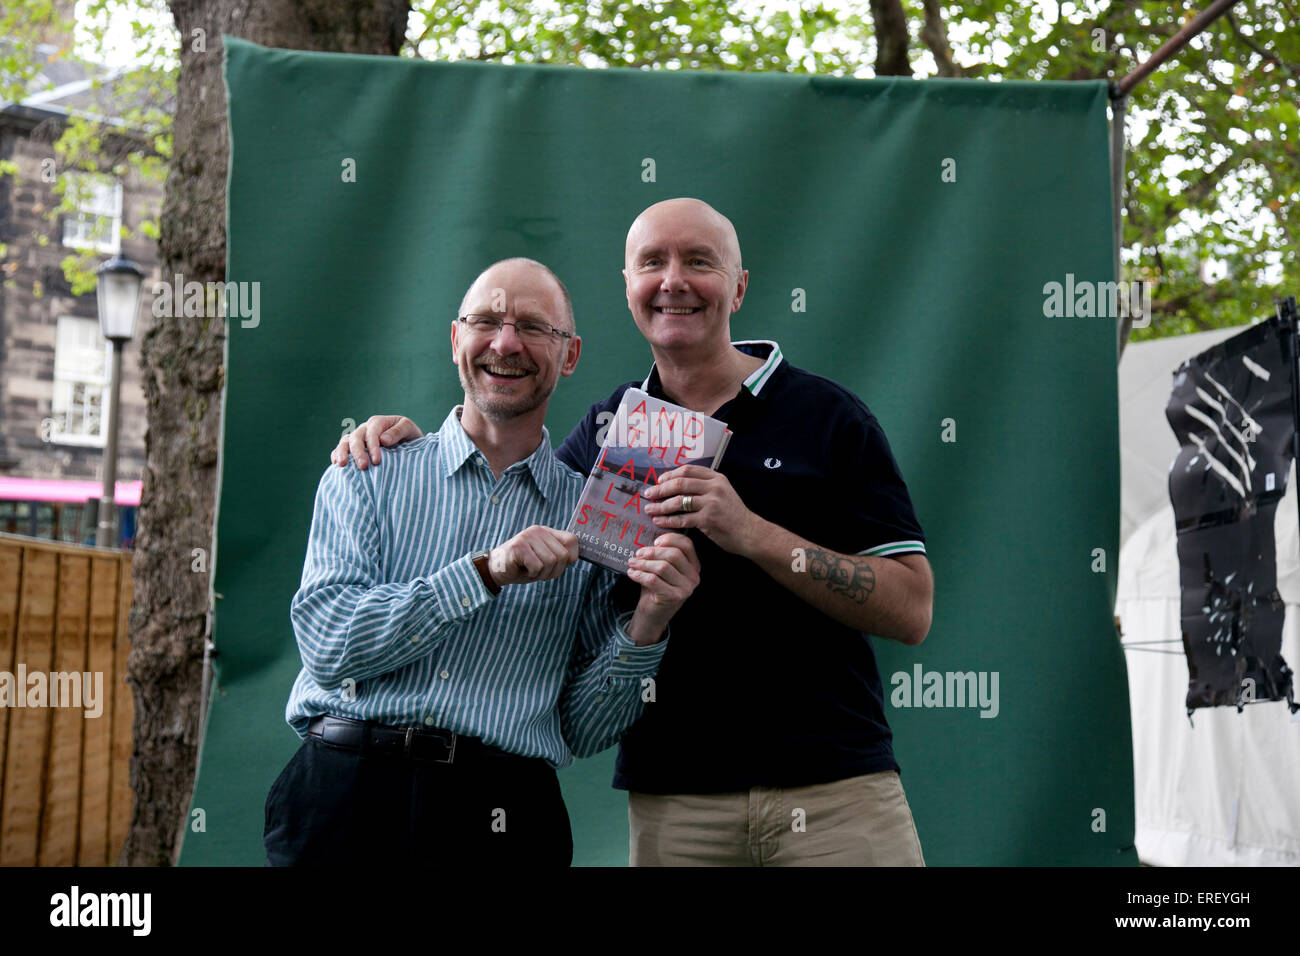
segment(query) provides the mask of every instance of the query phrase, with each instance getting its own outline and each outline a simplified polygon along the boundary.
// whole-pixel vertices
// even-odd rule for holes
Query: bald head
[[[493,263],[480,273],[463,297],[458,314],[463,315],[475,311],[488,313],[507,310],[510,301],[525,285],[535,291],[536,283],[529,280],[540,274],[556,293],[556,305],[554,323],[562,329],[571,332],[576,331],[572,302],[566,287],[554,272],[542,263],[526,257],[513,257]]]
[[[748,273],[743,269],[737,233],[731,222],[705,202],[691,198],[679,198],[653,204],[639,215],[628,232],[623,273],[629,310],[640,332],[650,344],[658,362],[671,353],[697,363],[730,361],[730,316],[741,308],[748,282]]]
[[[674,237],[692,234],[703,234],[709,238],[724,258],[725,264],[734,274],[742,272],[742,259],[737,233],[730,220],[704,201],[693,198],[675,198],[651,205],[640,214],[630,227],[625,245],[625,266],[631,262],[634,251],[640,248],[649,240],[656,237]]]

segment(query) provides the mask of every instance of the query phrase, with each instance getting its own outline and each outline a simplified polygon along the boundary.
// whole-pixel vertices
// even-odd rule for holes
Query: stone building
[[[95,292],[74,296],[60,264],[71,253],[89,253],[101,262],[121,253],[145,269],[144,296],[134,338],[123,353],[118,464],[119,504],[137,504],[144,461],[145,403],[141,383],[139,339],[149,322],[150,291],[159,276],[157,242],[140,231],[143,220],[157,220],[162,198],[162,184],[141,176],[123,161],[127,153],[141,148],[143,141],[116,118],[125,94],[118,88],[121,75],[70,61],[65,46],[49,43],[33,50],[41,69],[22,101],[0,105],[0,170],[10,170],[0,176],[0,314],[0,531],[64,540],[87,540],[94,526],[84,502],[100,497],[112,352],[99,330]],[[70,117],[80,111],[105,121],[112,131],[102,138],[101,173],[64,170],[54,146]],[[58,213],[60,184],[71,197],[76,211]],[[134,525],[132,509],[121,524],[128,540]]]

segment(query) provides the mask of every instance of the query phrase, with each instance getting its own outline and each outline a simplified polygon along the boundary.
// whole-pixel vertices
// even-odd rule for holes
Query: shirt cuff
[[[470,556],[465,555],[426,578],[438,606],[442,609],[442,619],[449,621],[459,621],[468,618],[489,602],[492,598]]]
[[[615,637],[610,646],[610,651],[612,658],[608,676],[612,679],[626,678],[637,679],[646,676],[653,676],[657,671],[670,637],[670,629],[666,625],[664,635],[658,642],[648,645],[637,645],[628,634],[627,627],[634,615],[630,612],[625,612],[617,618],[618,627]]]

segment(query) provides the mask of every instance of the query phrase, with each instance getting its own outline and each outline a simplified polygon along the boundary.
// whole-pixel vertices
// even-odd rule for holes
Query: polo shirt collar
[[[785,361],[778,344],[771,340],[745,340],[731,342],[732,346],[752,356],[764,359],[764,363],[746,378],[742,384],[751,395],[758,397],[764,387],[781,364]],[[663,390],[656,367],[653,363],[650,372],[640,387],[649,393],[663,395]]]
[[[481,452],[465,431],[459,418],[464,405],[457,405],[449,413],[439,430],[439,462],[441,475],[448,478]],[[555,459],[551,446],[549,432],[543,425],[541,441],[536,449],[524,462],[537,488],[544,498],[551,499],[560,491]]]

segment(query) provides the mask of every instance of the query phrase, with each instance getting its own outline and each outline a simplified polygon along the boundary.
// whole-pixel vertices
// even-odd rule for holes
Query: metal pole
[[[1194,37],[1201,32],[1212,22],[1231,8],[1239,0],[1216,0],[1207,9],[1190,21],[1172,37],[1161,46],[1150,58],[1122,79],[1116,86],[1112,93],[1112,97],[1122,97],[1127,95],[1133,87],[1180,50]]]
[[[113,359],[110,385],[108,390],[109,400],[107,427],[107,440],[105,448],[102,491],[99,509],[96,545],[102,547],[117,547],[115,493],[118,447],[118,418],[123,342],[113,338],[112,343]]]
[[[1123,96],[1112,98],[1111,155],[1113,227],[1114,233],[1114,278],[1117,283],[1121,282],[1121,260],[1120,251],[1123,244],[1123,201],[1125,162],[1125,122],[1127,98]],[[1119,309],[1120,314],[1117,320],[1117,360],[1121,358],[1129,337],[1132,321],[1130,309]]]

